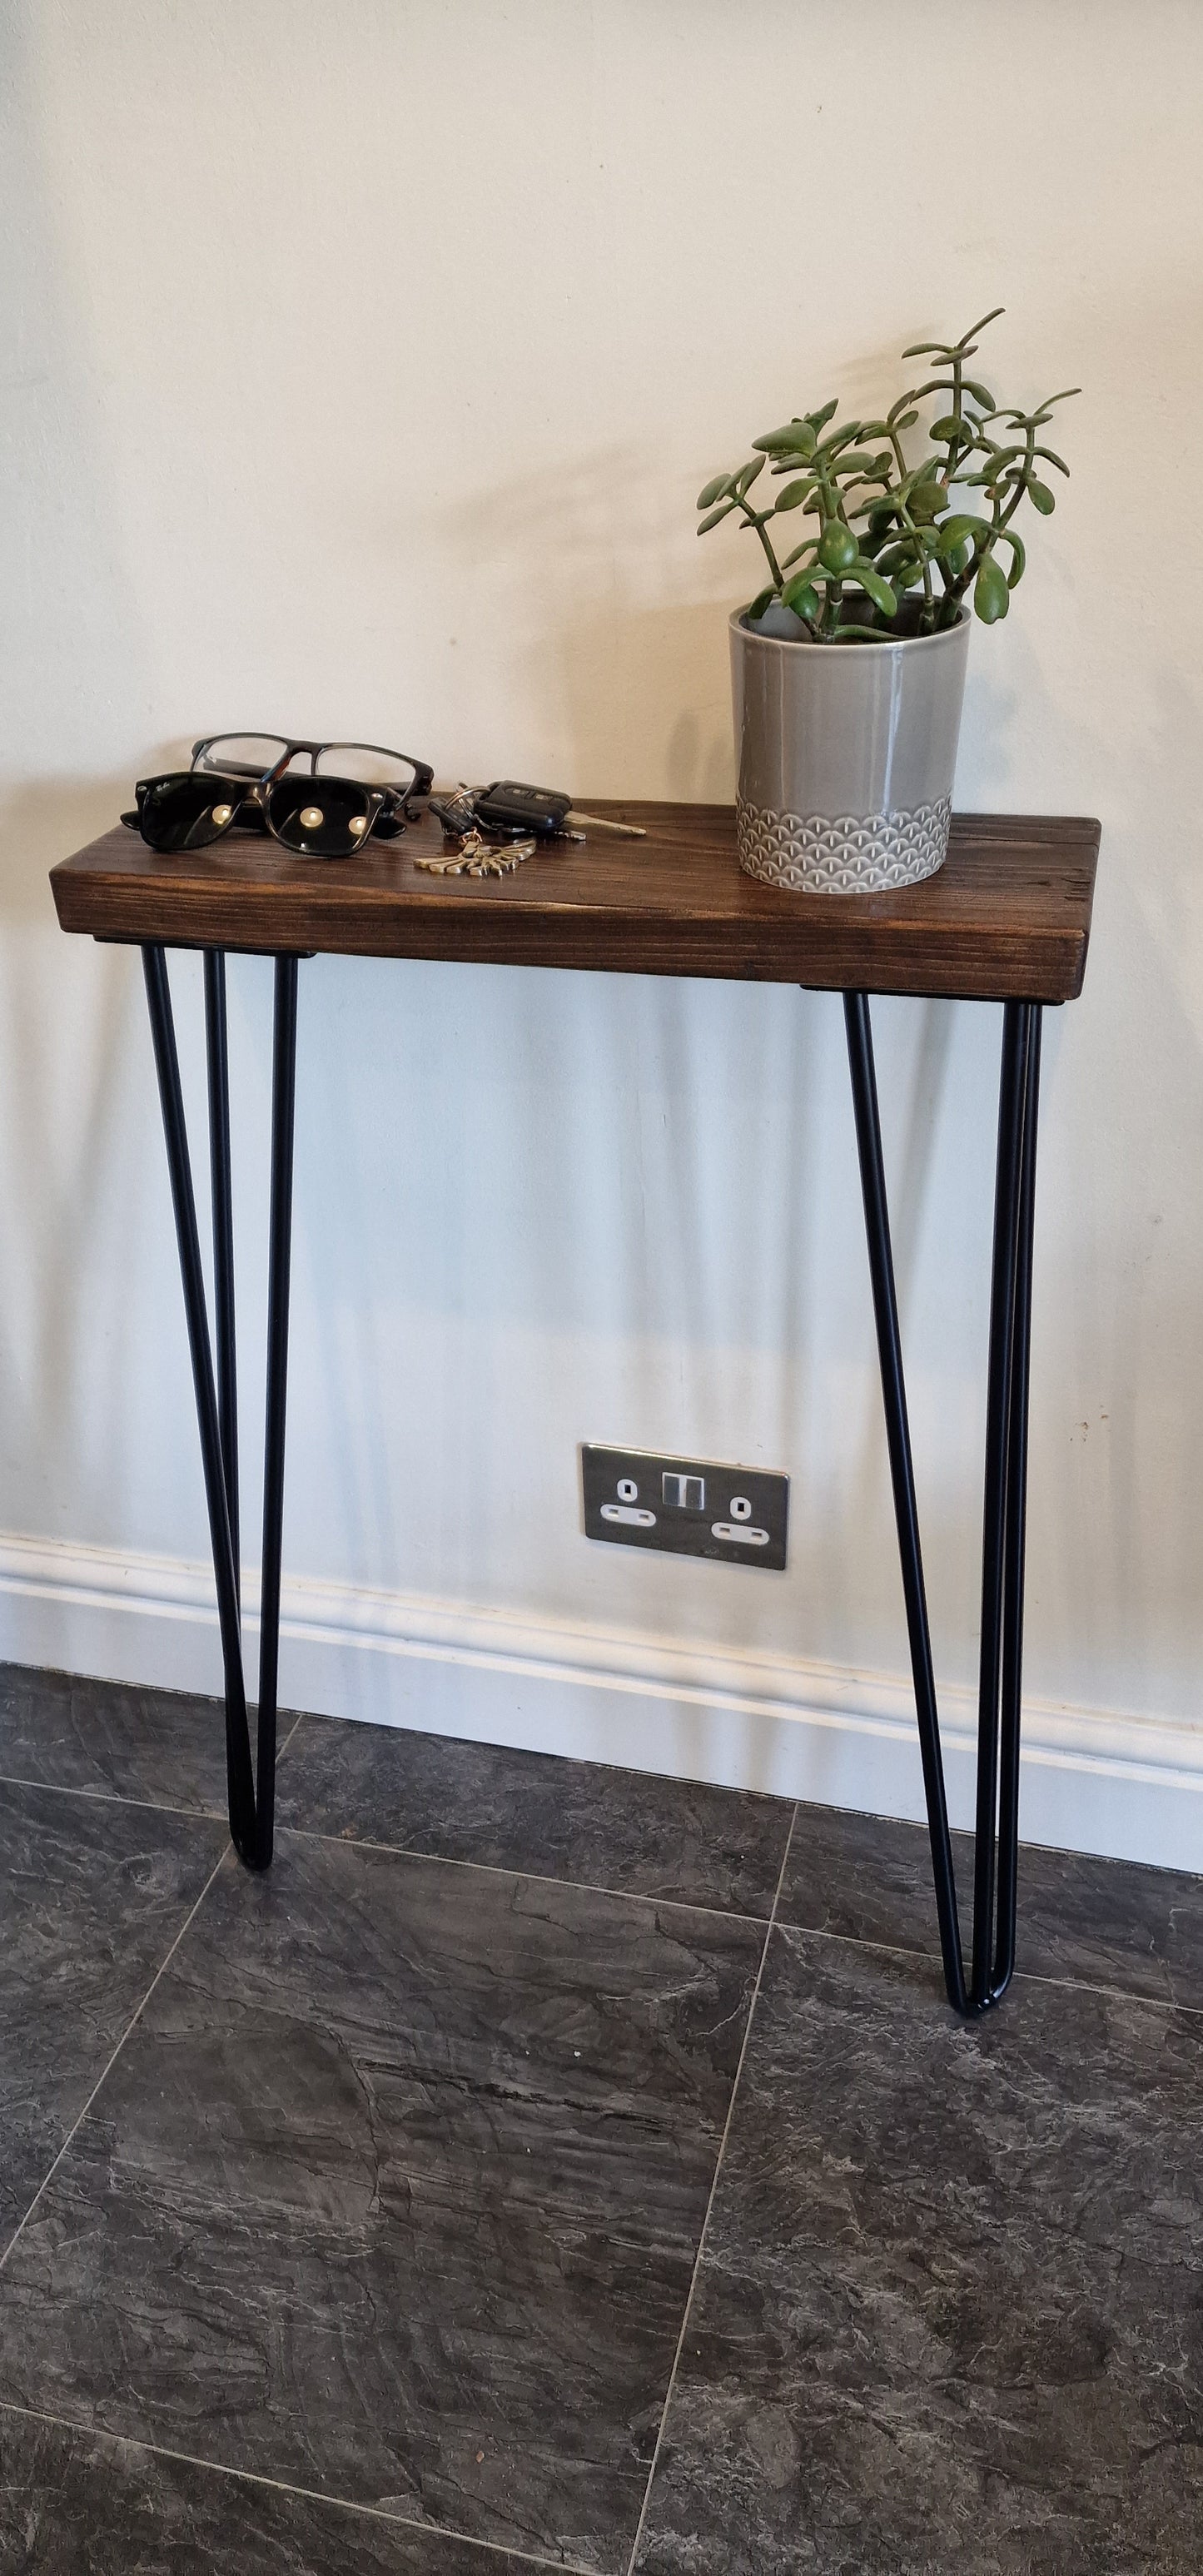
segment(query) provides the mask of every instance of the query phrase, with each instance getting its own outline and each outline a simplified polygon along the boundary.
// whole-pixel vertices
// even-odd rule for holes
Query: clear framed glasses
[[[238,825],[269,832],[290,854],[332,859],[350,856],[374,835],[389,840],[404,830],[409,799],[429,792],[434,776],[429,765],[381,746],[228,733],[202,739],[193,746],[191,768],[136,783],[136,825],[148,846],[166,853],[206,847]]]

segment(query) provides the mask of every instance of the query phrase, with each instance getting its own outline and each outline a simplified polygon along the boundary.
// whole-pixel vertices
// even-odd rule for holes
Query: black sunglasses
[[[136,812],[122,817],[155,850],[172,853],[213,844],[236,824],[270,834],[291,854],[335,858],[351,855],[371,837],[393,838],[404,830],[409,799],[430,792],[434,773],[428,765],[379,746],[225,734],[194,744],[191,769],[136,782]],[[299,755],[308,759],[308,770],[294,770],[290,765]]]

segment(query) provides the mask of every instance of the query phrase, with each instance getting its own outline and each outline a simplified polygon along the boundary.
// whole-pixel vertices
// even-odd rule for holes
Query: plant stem
[[[779,593],[784,586],[783,575],[768,537],[761,516],[751,508],[743,496],[739,496],[740,506],[744,510],[746,523],[755,527],[762,543],[772,575],[775,588]]]
[[[1035,442],[1035,431],[1029,427],[1026,433],[1026,450],[1021,470],[1020,478],[1015,487],[1009,504],[1001,517],[997,518],[996,523],[1000,531],[1006,529],[1025,492],[1034,462]]]

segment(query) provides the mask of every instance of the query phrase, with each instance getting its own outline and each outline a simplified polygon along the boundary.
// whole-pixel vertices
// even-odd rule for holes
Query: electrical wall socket
[[[591,1539],[694,1556],[766,1570],[784,1570],[786,1562],[789,1478],[785,1475],[724,1464],[583,1444],[581,1451],[585,1533]]]

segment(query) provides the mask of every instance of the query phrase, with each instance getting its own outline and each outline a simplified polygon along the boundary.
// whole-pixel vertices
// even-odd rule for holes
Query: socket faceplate
[[[591,1539],[706,1558],[712,1561],[779,1571],[786,1567],[789,1480],[787,1475],[713,1462],[583,1444],[581,1451],[585,1533]]]

